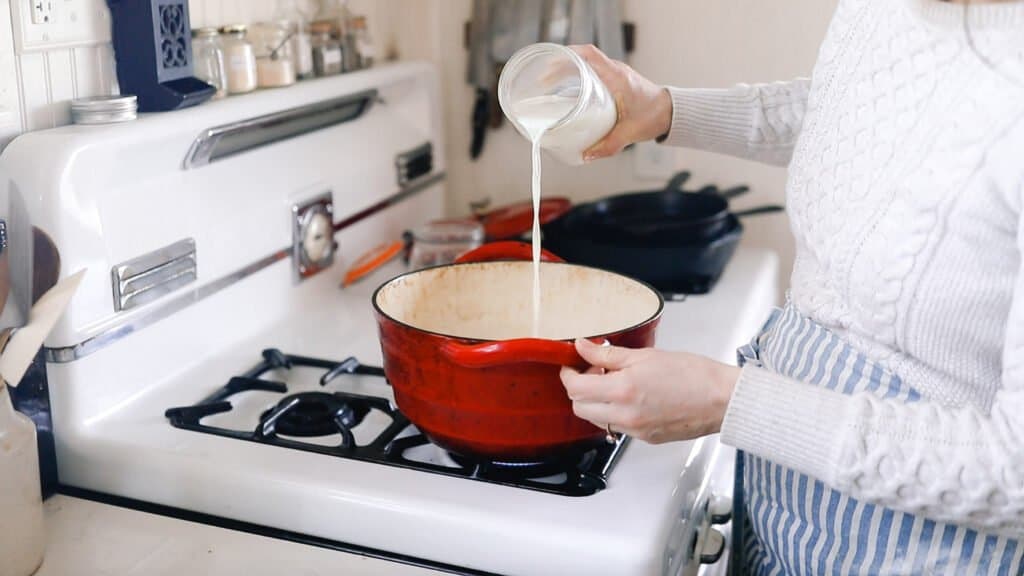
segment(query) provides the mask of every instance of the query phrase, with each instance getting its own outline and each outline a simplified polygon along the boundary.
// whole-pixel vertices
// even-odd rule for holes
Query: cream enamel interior
[[[455,265],[423,270],[394,279],[377,291],[376,304],[383,313],[397,321],[416,328],[454,337],[485,340],[503,340],[532,337],[532,263],[523,261],[503,261]],[[543,262],[541,266],[541,307],[540,338],[560,340],[614,333],[643,323],[658,315],[662,303],[658,294],[646,285],[621,275],[601,270],[568,264]]]

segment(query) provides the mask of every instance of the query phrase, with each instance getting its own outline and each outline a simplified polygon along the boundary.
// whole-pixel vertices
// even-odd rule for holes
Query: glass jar
[[[356,16],[351,21],[353,35],[355,48],[358,58],[358,65],[359,69],[364,69],[372,67],[375,57],[375,48],[368,30],[367,21],[365,16]]]
[[[550,43],[541,43],[528,46],[516,52],[505,65],[499,78],[498,95],[500,107],[520,134],[532,141],[533,134],[540,134],[540,145],[565,164],[578,165],[583,163],[583,152],[595,144],[613,128],[617,119],[616,105],[607,88],[590,67],[576,52],[564,46]]]
[[[224,54],[227,90],[229,94],[237,94],[249,92],[257,88],[258,84],[257,66],[254,48],[247,38],[248,28],[244,25],[232,25],[221,29],[222,39],[221,43]]]
[[[347,0],[321,0],[320,7],[316,17],[316,21],[330,23],[330,32],[333,38],[340,44],[343,58],[343,71],[352,71],[358,69],[358,57],[351,25],[352,16]]]
[[[224,53],[220,43],[218,29],[210,27],[204,27],[192,31],[192,46],[194,66],[194,76],[216,88],[215,98],[221,98],[227,95],[226,76]]]
[[[338,41],[330,34],[330,25],[323,22],[315,22],[311,28],[312,34],[312,49],[314,72],[317,77],[329,76],[339,74],[343,71],[343,57],[342,48]]]
[[[484,238],[484,226],[476,220],[443,220],[429,223],[414,229],[412,233],[409,265],[412,270],[454,262],[460,256],[482,245]]]
[[[287,86],[296,83],[296,75],[291,50],[291,35],[288,29],[278,23],[260,24],[257,29],[258,33],[253,36],[253,44],[256,55],[258,86],[262,88],[271,88]]]
[[[299,8],[295,0],[279,0],[275,17],[291,34],[290,40],[292,59],[297,78],[304,79],[312,77],[314,73],[312,51],[312,41],[308,19],[304,13]]]

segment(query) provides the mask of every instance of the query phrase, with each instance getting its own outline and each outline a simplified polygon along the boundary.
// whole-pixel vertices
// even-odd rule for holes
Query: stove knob
[[[724,552],[726,543],[726,539],[724,535],[716,529],[708,527],[699,534],[697,541],[698,559],[701,564],[714,564],[721,558]]]
[[[330,191],[301,204],[292,205],[293,221],[293,236],[292,251],[294,266],[299,280],[307,278],[329,267],[333,263],[337,245],[334,240],[333,207]]]
[[[712,495],[707,504],[707,511],[711,524],[723,524],[727,523],[731,520],[733,504],[731,498],[722,496]]]
[[[309,211],[303,225],[302,238],[302,250],[306,261],[310,263],[318,263],[323,262],[331,257],[333,250],[333,223],[330,216],[325,210],[315,209]]]

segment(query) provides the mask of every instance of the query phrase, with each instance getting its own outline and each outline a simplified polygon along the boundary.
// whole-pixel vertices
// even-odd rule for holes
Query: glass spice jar
[[[375,57],[375,48],[371,37],[368,30],[367,21],[365,16],[354,16],[351,21],[351,28],[354,39],[354,43],[358,58],[358,65],[359,69],[364,69],[372,67]]]
[[[314,75],[312,51],[312,41],[309,23],[305,13],[301,10],[295,0],[279,0],[277,9],[274,16],[291,34],[290,42],[293,62],[297,78],[302,79],[310,78]]]
[[[219,33],[216,28],[204,27],[192,31],[192,46],[195,77],[213,86],[216,90],[214,98],[221,98],[227,95],[227,84],[224,53],[220,43]]]
[[[247,38],[247,27],[243,25],[232,25],[221,29],[227,81],[227,89],[229,94],[237,94],[249,92],[257,88],[258,84],[257,66],[254,48]]]
[[[259,34],[254,37],[254,48],[256,52],[258,84],[260,88],[272,88],[293,85],[296,81],[296,73],[290,45],[291,35],[287,28],[277,23],[259,25]]]
[[[324,22],[316,22],[311,26],[312,38],[312,47],[314,72],[317,77],[331,76],[343,72],[343,54],[341,45],[331,34],[331,24]]]
[[[453,262],[460,256],[482,245],[485,233],[483,225],[478,221],[470,219],[453,219],[436,221],[422,225],[412,231],[411,240],[412,245],[409,258],[409,269],[414,270]]]

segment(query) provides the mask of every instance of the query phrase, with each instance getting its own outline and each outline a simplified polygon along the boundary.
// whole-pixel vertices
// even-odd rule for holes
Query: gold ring
[[[606,442],[610,444],[615,444],[618,440],[617,435],[612,431],[610,423],[606,423]]]

